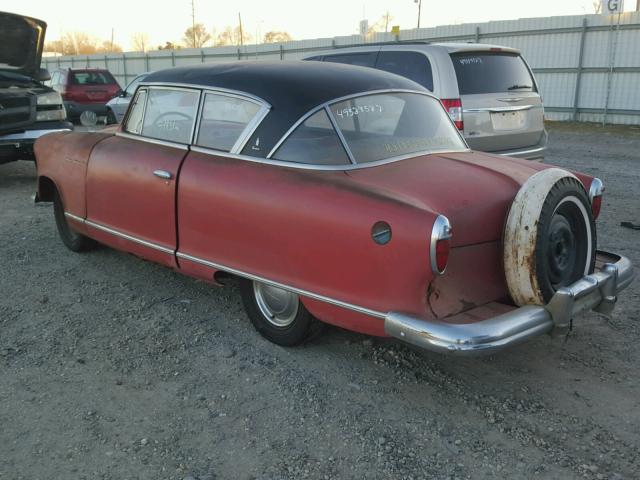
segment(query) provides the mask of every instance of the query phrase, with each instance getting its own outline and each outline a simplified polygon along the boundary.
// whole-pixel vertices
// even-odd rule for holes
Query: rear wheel
[[[311,315],[299,299],[298,295],[283,289],[260,282],[245,279],[241,279],[240,288],[243,304],[246,312],[257,331],[264,337],[274,343],[284,346],[292,346],[300,344],[320,331],[322,324]]]
[[[64,207],[59,193],[55,190],[53,203],[54,205],[54,215],[58,233],[62,241],[67,248],[75,252],[80,252],[89,250],[95,246],[95,242],[91,239],[75,231],[69,223],[65,213]]]

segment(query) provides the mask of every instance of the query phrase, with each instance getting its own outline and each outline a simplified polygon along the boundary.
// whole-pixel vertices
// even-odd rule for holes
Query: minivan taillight
[[[439,215],[435,221],[432,229],[430,245],[430,256],[431,268],[434,273],[438,275],[444,274],[448,261],[451,247],[452,229],[449,220],[443,215]]]
[[[462,109],[461,99],[441,99],[441,102],[451,119],[454,123],[458,130],[463,131],[464,126],[463,122]]]

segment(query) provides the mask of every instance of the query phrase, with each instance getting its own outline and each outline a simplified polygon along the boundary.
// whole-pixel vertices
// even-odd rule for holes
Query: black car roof
[[[240,61],[231,63],[207,64],[174,68],[151,73],[144,79],[143,84],[150,83],[182,84],[234,90],[247,93],[260,98],[272,105],[271,111],[256,130],[244,149],[254,156],[266,156],[275,144],[297,120],[314,107],[341,97],[369,91],[385,89],[427,91],[424,87],[404,77],[371,68],[327,62],[292,61]],[[250,149],[259,137],[260,150]]]

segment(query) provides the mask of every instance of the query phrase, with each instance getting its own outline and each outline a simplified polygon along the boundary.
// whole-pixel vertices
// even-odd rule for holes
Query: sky
[[[273,30],[289,32],[295,40],[357,34],[360,20],[368,18],[370,26],[388,12],[392,18],[390,25],[399,25],[401,29],[416,28],[418,8],[414,0],[321,0],[317,1],[291,0],[235,0],[231,1],[195,0],[196,23],[202,23],[210,30],[221,31],[227,26],[236,26],[240,12],[245,31],[261,38],[267,32]],[[130,49],[132,36],[138,32],[147,32],[152,46],[181,41],[186,28],[191,27],[191,0],[61,0],[2,0],[2,10],[38,18],[48,22],[47,40],[56,40],[66,31],[84,31],[102,40],[110,40],[113,28],[115,42],[126,50]],[[422,0],[421,27],[519,18],[590,14],[594,13],[594,0]],[[637,0],[625,0],[625,11],[635,10]]]

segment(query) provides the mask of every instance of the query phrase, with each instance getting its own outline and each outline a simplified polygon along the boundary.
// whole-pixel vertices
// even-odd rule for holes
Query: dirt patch
[[[21,162],[0,166],[0,262],[0,479],[134,479],[467,478],[480,479],[579,478],[602,479],[638,478],[640,434],[639,336],[640,282],[636,281],[622,296],[610,321],[593,313],[580,318],[570,339],[543,337],[496,356],[474,360],[453,358],[417,351],[390,340],[374,339],[332,328],[303,348],[285,349],[265,342],[252,328],[241,307],[236,286],[216,288],[108,248],[80,255],[67,251],[56,236],[51,206],[34,206],[35,172],[33,164]],[[619,227],[621,221],[640,223],[640,156],[636,137],[614,131],[585,133],[584,128],[552,124],[548,162],[599,176],[607,188],[598,227],[600,247],[625,254],[640,266],[640,232]]]

